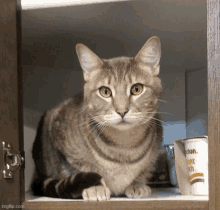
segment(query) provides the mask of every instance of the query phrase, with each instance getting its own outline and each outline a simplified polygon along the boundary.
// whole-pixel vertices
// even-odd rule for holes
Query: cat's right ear
[[[86,81],[90,80],[98,73],[102,66],[103,62],[96,54],[87,47],[85,45],[81,44],[77,44],[76,47],[76,52],[81,66],[83,70],[84,80]]]

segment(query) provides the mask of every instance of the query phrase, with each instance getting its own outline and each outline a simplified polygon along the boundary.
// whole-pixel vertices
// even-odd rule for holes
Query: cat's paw
[[[142,198],[149,197],[151,194],[151,188],[146,185],[131,185],[127,187],[125,191],[125,193],[128,198]]]
[[[84,190],[83,189],[82,195],[83,199],[87,201],[105,201],[110,199],[110,197],[111,193],[109,189],[106,185],[103,179],[101,181],[102,185],[94,186],[91,187]]]

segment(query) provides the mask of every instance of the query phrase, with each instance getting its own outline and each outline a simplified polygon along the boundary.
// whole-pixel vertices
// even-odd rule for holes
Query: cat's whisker
[[[80,124],[76,123],[78,125],[74,127],[76,127],[76,128],[88,125],[91,123],[91,124],[96,122],[92,121],[94,120],[91,120],[91,118],[87,118],[89,117],[86,118],[80,121],[84,121],[84,122]]]
[[[107,124],[102,123],[104,124],[99,124],[99,126],[97,130],[96,129],[97,133],[96,131],[97,135],[96,140],[98,139],[102,131],[105,129],[106,125]]]
[[[159,122],[163,123],[165,122],[161,120],[153,117],[151,118],[157,121],[161,121]]]
[[[146,119],[150,119],[148,120],[153,119],[157,121],[161,121],[159,122],[163,123],[165,122],[152,116],[148,117],[150,116],[145,116],[142,118]],[[149,113],[151,112],[147,112],[144,114]]]
[[[85,136],[89,136],[91,132],[95,132],[94,131],[96,132],[98,130],[99,124],[97,124],[91,128],[88,133],[85,134]]]
[[[106,115],[97,115],[99,116],[95,116],[91,117],[91,119],[96,120],[103,120],[102,117]]]
[[[100,133],[104,131],[108,125],[107,124],[106,122],[105,125],[104,123],[101,129],[100,128]]]
[[[83,125],[89,125],[89,124],[93,127],[88,131],[89,132],[82,135],[87,136],[93,131],[96,131],[100,125],[100,123],[98,123],[94,120],[90,118],[89,119],[88,117],[87,122],[84,123],[79,126],[76,127],[79,127]]]
[[[146,124],[148,122],[149,125],[149,122],[155,125],[161,125],[157,123],[157,121],[151,121],[151,119],[157,120],[157,119],[158,118],[148,117],[144,119],[146,119]],[[159,121],[160,121],[159,119],[158,122]],[[163,122],[162,120],[161,122]]]
[[[154,111],[156,112],[144,112],[144,114],[150,113],[154,113],[167,114],[173,115],[173,114],[166,112],[160,112]]]
[[[140,126],[143,125],[139,123],[139,122],[138,120],[137,124],[140,128],[143,133],[143,128]]]
[[[82,123],[74,126],[74,127],[79,128],[77,127],[81,127],[85,125],[88,125],[88,121],[86,121]]]
[[[78,113],[79,114],[80,114],[85,111],[88,107],[88,105],[84,105]]]
[[[92,119],[97,126],[96,126],[97,128],[101,128],[101,127],[106,125],[106,122],[102,118],[99,117],[94,117]],[[94,118],[96,118],[94,119]],[[95,120],[95,119],[97,119]]]
[[[139,119],[137,124],[140,126],[143,126],[141,125],[146,124],[146,119],[142,117],[140,118]]]
[[[75,123],[74,128],[79,128],[86,125],[87,123],[88,122],[84,122],[79,124],[76,122]]]
[[[159,99],[158,100],[162,102],[167,103],[167,101]]]
[[[88,104],[84,105],[83,105],[79,112],[76,114],[80,115],[87,110],[88,106]]]
[[[142,118],[143,124],[148,124],[146,125],[152,127],[150,125],[151,123],[155,125],[161,125],[157,123],[158,122],[152,121],[150,120],[152,119],[156,120],[156,118],[150,117],[144,117]]]
[[[145,124],[150,127],[151,131],[153,131],[153,130],[149,123],[147,123],[147,121],[143,119],[142,123],[141,124],[141,125]]]
[[[150,122],[153,124],[157,126],[159,125],[161,125],[156,122]]]
[[[88,130],[86,134],[86,132],[84,132],[80,135],[85,136],[89,136],[89,135],[92,131],[93,129],[92,128]]]
[[[149,123],[156,125],[156,126],[160,126],[160,124],[156,121],[152,121]]]
[[[142,112],[138,112],[136,113],[131,113],[131,117],[132,115],[136,116],[135,115],[139,116],[142,115]]]
[[[162,114],[166,114],[173,115],[173,114],[166,112],[156,112]]]

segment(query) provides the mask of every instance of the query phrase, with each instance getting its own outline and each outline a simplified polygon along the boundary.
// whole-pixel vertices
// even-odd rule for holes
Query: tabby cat
[[[32,185],[32,189],[35,195],[40,195],[61,198],[82,198],[86,200],[95,200],[100,201],[107,200],[112,196],[125,195],[130,198],[142,198],[150,196],[151,190],[147,183],[153,171],[162,143],[162,128],[157,111],[162,89],[161,81],[158,77],[160,68],[159,63],[161,55],[161,46],[159,38],[154,36],[149,39],[134,58],[122,57],[107,59],[102,59],[83,44],[77,44],[76,50],[83,72],[85,83],[83,92],[71,98],[65,100],[58,105],[45,112],[40,121],[32,152],[36,167],[36,171]]]

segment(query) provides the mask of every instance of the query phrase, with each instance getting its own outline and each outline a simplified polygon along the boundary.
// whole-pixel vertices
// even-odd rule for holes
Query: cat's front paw
[[[83,189],[82,195],[83,199],[87,201],[105,201],[110,199],[110,197],[111,193],[109,189],[106,185],[104,181],[104,179],[101,180],[102,185],[94,186],[91,187],[84,190]]]
[[[131,185],[127,187],[125,191],[125,193],[128,198],[142,198],[149,197],[151,194],[151,188],[146,185]]]

